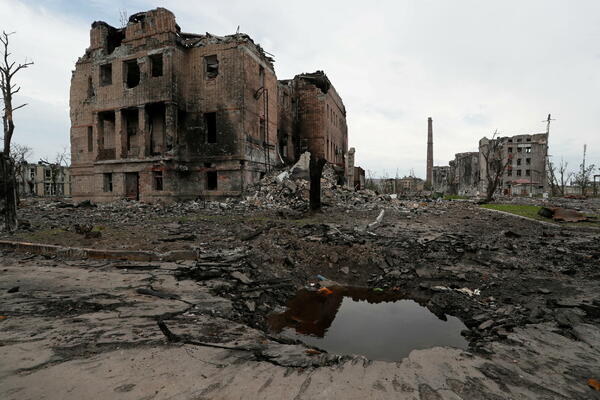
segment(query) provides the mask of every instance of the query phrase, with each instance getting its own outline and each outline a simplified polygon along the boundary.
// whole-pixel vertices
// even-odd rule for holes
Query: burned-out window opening
[[[98,148],[98,160],[105,160],[114,159],[116,155],[115,142],[115,111],[106,111],[104,112],[99,112],[98,115],[97,140]]]
[[[210,55],[204,57],[205,65],[205,78],[208,79],[216,78],[219,73],[219,62],[217,56],[218,55]]]
[[[137,109],[128,109],[121,112],[123,116],[125,124],[125,128],[127,135],[126,147],[127,151],[133,150],[137,150],[138,146],[137,139],[137,135],[139,128],[139,115]]]
[[[154,190],[158,191],[162,191],[163,189],[163,173],[162,169],[157,171],[153,171],[153,176]]]
[[[508,176],[512,176],[512,170],[508,169],[510,170],[507,170],[506,175]]]
[[[156,103],[154,104],[150,104],[146,106],[146,110],[148,123],[148,127],[150,132],[150,155],[160,155],[164,151],[166,126],[166,108],[164,103]]]
[[[91,126],[90,125],[87,129],[87,148],[88,152],[92,152],[93,150],[93,127]]]
[[[520,147],[518,147],[517,150],[518,153],[521,153],[522,152],[522,148]]]
[[[217,143],[217,131],[216,116],[216,112],[212,112],[206,113],[204,115],[205,126],[207,134],[207,143]]]
[[[100,66],[100,85],[103,86],[107,86],[112,84],[112,65],[113,64],[109,63]]]
[[[123,75],[125,79],[125,84],[126,88],[133,88],[139,85],[140,79],[140,69],[137,60],[133,60],[123,61]]]
[[[109,30],[106,41],[106,46],[107,54],[111,54],[117,47],[121,46],[122,42],[125,37],[125,33],[123,29],[115,29],[113,28]]]
[[[95,94],[93,85],[93,81],[91,76],[88,77],[87,97],[89,99],[93,97],[94,97]]]
[[[508,153],[513,153],[513,148],[512,147],[508,147]]]
[[[526,176],[530,176],[531,174],[531,170],[526,170],[525,173],[526,171]]]
[[[160,54],[156,54],[152,55],[149,57],[151,65],[151,76],[154,77],[159,77],[163,75],[163,55],[162,53]]]
[[[526,165],[531,165],[531,158],[526,158]]]
[[[515,175],[520,176],[522,175],[522,171],[520,170],[515,171],[518,173]]]
[[[521,164],[521,159],[517,159],[517,165],[520,166]]]
[[[48,168],[44,170],[45,174],[45,178],[47,179],[51,179],[52,177],[52,173],[51,169]]]
[[[113,179],[112,173],[104,173],[103,176],[103,191],[106,192],[112,192],[113,190]]]
[[[265,83],[265,71],[263,66],[259,66],[259,87],[264,87]]]
[[[522,139],[517,139],[518,144],[519,143],[522,142]]]
[[[260,119],[259,117],[259,130],[260,138],[264,140],[265,142],[267,141],[266,132],[266,128],[265,119],[261,117]]]
[[[217,171],[208,171],[206,174],[207,190],[217,190],[218,186],[218,178]]]

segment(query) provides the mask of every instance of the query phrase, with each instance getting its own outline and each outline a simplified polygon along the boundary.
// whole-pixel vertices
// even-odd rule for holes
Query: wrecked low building
[[[432,166],[432,190],[436,192],[443,192],[441,193],[449,192],[450,190],[449,182],[454,181],[450,174],[451,170],[451,166]]]
[[[72,77],[70,98],[73,195],[75,200],[109,201],[124,197],[148,201],[237,196],[277,165],[293,161],[304,148],[322,151],[328,161],[343,164],[347,140],[345,113],[341,100],[323,73],[303,74],[293,79],[293,90],[285,91],[275,75],[272,59],[247,35],[240,33],[221,37],[209,34],[201,35],[182,32],[171,12],[162,7],[149,11],[132,15],[125,27],[119,29],[102,22],[93,22],[90,34],[90,46],[77,62]],[[317,132],[308,131],[317,126]]]
[[[42,163],[34,164],[23,161],[16,164],[15,169],[16,175],[17,189],[20,196],[29,197],[27,196],[46,197],[52,196],[63,197],[69,197],[71,194],[71,181],[69,168],[61,165],[53,164],[44,164]]]
[[[547,132],[537,134],[527,134],[495,139],[501,142],[501,148],[502,166],[506,166],[497,192],[506,195],[537,195],[548,191],[546,170],[548,149]],[[485,178],[487,165],[483,154],[490,140],[484,137],[479,141],[479,157],[480,191],[485,192],[488,183]]]

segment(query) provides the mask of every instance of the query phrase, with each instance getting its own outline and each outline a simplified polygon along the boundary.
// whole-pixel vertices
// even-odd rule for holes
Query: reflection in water
[[[399,292],[390,291],[378,292],[365,288],[334,287],[331,294],[320,293],[303,289],[288,302],[288,308],[284,313],[271,315],[268,320],[272,331],[294,338],[336,354],[360,354],[372,359],[394,361],[404,358],[414,349],[422,349],[438,346],[447,346],[466,348],[467,342],[459,333],[466,327],[458,318],[444,315],[437,316],[414,300],[405,299]],[[417,299],[422,305],[429,299]]]

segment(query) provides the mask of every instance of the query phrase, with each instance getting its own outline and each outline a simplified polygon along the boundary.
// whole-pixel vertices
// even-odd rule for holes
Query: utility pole
[[[546,120],[541,122],[546,122],[546,147],[545,151],[544,168],[544,175],[546,175],[546,169],[548,164],[548,160],[549,154],[548,156],[549,142],[549,134],[551,121],[552,121],[556,120],[551,118],[551,114],[549,113]],[[543,178],[544,191],[546,189],[547,183],[547,179]]]

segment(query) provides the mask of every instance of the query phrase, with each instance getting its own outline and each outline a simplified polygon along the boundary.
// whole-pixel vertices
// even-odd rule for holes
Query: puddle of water
[[[437,316],[414,300],[403,298],[401,294],[392,291],[378,292],[364,288],[335,287],[330,295],[302,289],[288,303],[288,309],[284,313],[270,315],[268,322],[272,331],[288,337],[298,339],[307,344],[326,350],[331,353],[345,355],[357,354],[375,360],[397,361],[407,356],[412,350],[429,348],[437,346],[448,346],[465,349],[469,343],[459,333],[467,327],[457,318],[443,315]]]

